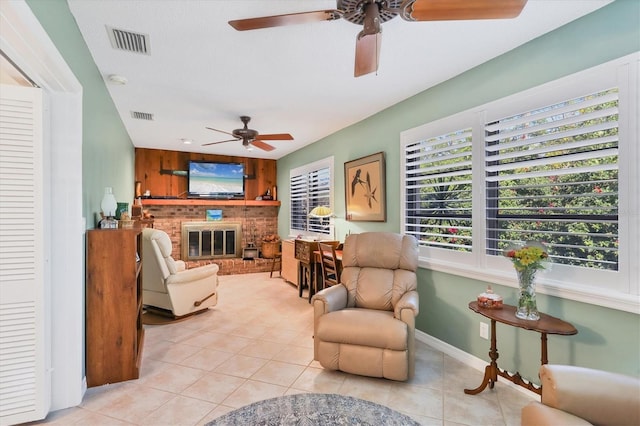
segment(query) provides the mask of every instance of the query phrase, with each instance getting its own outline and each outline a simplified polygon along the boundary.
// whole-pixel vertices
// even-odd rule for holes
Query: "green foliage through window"
[[[414,235],[423,246],[471,253],[473,246],[473,184],[484,184],[485,199],[474,201],[484,203],[486,210],[484,215],[486,235],[484,241],[487,254],[501,256],[505,248],[515,242],[533,240],[545,243],[553,262],[569,265],[618,271],[618,90],[613,88],[503,118],[485,125],[485,141],[473,141],[471,126],[405,145],[405,233]],[[472,156],[473,143],[482,143],[485,151],[484,162],[474,162]],[[474,181],[472,165],[483,164],[484,182]]]

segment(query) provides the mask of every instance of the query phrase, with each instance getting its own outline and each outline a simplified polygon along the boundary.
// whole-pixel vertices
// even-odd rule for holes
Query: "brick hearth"
[[[154,218],[154,228],[163,230],[168,234],[172,242],[174,259],[181,259],[181,234],[183,222],[200,222],[205,220],[206,210],[215,209],[222,210],[222,221],[242,222],[242,247],[247,247],[250,242],[254,242],[259,249],[262,236],[273,234],[277,234],[277,218],[279,206],[224,206],[190,205],[145,205],[143,200],[143,209],[148,211]],[[189,268],[212,263],[218,264],[220,268],[219,275],[241,274],[270,271],[272,259],[258,258],[254,260],[244,260],[240,257],[230,259],[216,259],[185,262]]]

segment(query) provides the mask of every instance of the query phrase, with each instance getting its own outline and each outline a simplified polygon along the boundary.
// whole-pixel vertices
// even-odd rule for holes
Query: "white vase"
[[[117,207],[117,203],[115,197],[112,192],[112,187],[106,187],[104,195],[101,202],[101,207],[104,217],[114,217],[116,212]]]

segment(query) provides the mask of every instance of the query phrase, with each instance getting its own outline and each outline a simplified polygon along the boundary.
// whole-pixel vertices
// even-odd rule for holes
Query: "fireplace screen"
[[[242,238],[241,231],[241,224],[230,222],[219,222],[215,223],[207,222],[188,222],[182,224],[182,256],[183,260],[198,260],[220,258],[229,258],[240,257],[241,245]]]

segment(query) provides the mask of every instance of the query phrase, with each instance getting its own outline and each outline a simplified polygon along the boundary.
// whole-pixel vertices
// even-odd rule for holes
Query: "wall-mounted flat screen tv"
[[[244,163],[238,163],[207,162],[197,161],[190,161],[188,171],[188,196],[193,198],[234,199],[244,199]]]

